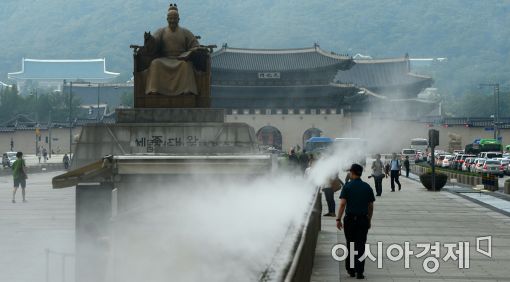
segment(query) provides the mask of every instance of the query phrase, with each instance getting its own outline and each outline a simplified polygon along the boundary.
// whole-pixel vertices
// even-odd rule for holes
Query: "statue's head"
[[[173,31],[178,27],[179,21],[179,15],[178,11],[177,6],[176,4],[170,4],[167,15],[167,21],[170,29]]]

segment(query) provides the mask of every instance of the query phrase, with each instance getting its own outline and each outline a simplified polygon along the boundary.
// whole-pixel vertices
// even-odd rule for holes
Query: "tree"
[[[134,105],[134,95],[133,93],[123,92],[121,95],[121,104],[124,106],[131,107],[131,109]]]

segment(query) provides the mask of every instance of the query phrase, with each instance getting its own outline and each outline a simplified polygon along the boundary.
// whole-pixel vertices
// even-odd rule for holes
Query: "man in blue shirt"
[[[392,158],[390,162],[390,167],[391,171],[390,175],[391,183],[391,192],[395,192],[395,181],[398,185],[399,189],[400,192],[401,188],[401,184],[399,180],[399,177],[401,173],[401,164],[397,157],[396,153],[393,153]]]
[[[369,184],[363,182],[360,178],[364,168],[358,164],[353,164],[350,169],[351,181],[344,186],[341,192],[340,199],[340,206],[338,212],[337,223],[337,227],[340,231],[343,227],[346,240],[349,251],[351,243],[354,245],[354,250],[358,252],[354,257],[354,266],[350,262],[350,254],[346,260],[346,267],[347,271],[351,277],[355,276],[359,279],[364,279],[364,260],[359,262],[359,258],[364,254],[368,231],[371,225],[371,220],[373,212],[373,204],[375,197],[372,189]],[[345,216],[342,223],[342,216],[345,210]]]

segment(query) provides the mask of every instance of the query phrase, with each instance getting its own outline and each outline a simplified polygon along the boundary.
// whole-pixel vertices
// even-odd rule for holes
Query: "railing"
[[[280,259],[273,259],[273,261],[265,270],[261,275],[259,281],[272,281],[301,282],[310,281],[317,242],[319,232],[321,228],[321,213],[322,209],[321,192],[317,191],[309,208],[305,217],[305,221],[298,231],[298,234],[293,242],[285,242],[291,244],[291,250],[292,254],[287,254],[287,248],[278,249],[274,258],[278,257]],[[287,235],[295,231],[295,226],[290,226],[287,231]],[[281,273],[274,269],[282,269]],[[284,261],[280,261],[284,257]]]
[[[495,123],[494,118],[467,117],[452,118],[448,117],[424,117],[419,120],[419,122],[432,124],[437,125],[457,126],[476,127],[493,127]],[[499,119],[498,126],[500,128],[510,128],[510,117],[504,117]]]
[[[61,282],[70,281],[72,280],[67,280],[66,276],[68,275],[68,272],[66,272],[68,259],[70,258],[74,259],[75,258],[75,254],[62,252],[53,251],[49,249],[45,249],[46,261],[46,277],[45,281],[48,282],[56,281],[58,280],[51,279],[50,263],[52,257],[56,257],[56,259],[60,259],[61,263],[61,278],[57,281],[63,281]]]

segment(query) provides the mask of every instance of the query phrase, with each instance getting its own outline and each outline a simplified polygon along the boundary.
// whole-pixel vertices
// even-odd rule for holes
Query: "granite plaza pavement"
[[[402,178],[403,189],[399,192],[389,193],[389,180],[383,180],[383,196],[377,198],[372,226],[368,236],[368,242],[372,244],[372,253],[377,256],[375,244],[379,241],[383,243],[383,251],[392,243],[410,242],[411,248],[416,254],[422,250],[415,247],[417,243],[455,243],[461,241],[470,241],[470,269],[459,269],[457,261],[440,262],[439,270],[432,274],[425,272],[422,265],[424,258],[429,257],[430,252],[420,259],[410,255],[410,269],[405,269],[403,260],[392,262],[383,254],[383,268],[378,270],[376,262],[367,261],[365,274],[367,281],[510,281],[510,217],[447,191],[437,192],[428,192],[416,181]],[[74,257],[67,257],[64,263],[62,256],[54,253],[65,253],[72,254],[74,250],[74,189],[51,190],[50,179],[62,172],[31,173],[27,182],[28,203],[21,203],[20,193],[16,204],[11,203],[12,181],[11,176],[0,176],[0,277],[0,281],[45,281],[47,265],[49,269],[49,281],[72,281]],[[337,242],[344,243],[343,233],[336,230],[334,218],[323,217],[322,228],[317,246],[312,281],[355,281],[347,275],[343,263],[332,260],[331,249]],[[492,259],[476,252],[475,237],[492,235]],[[46,249],[52,250],[48,262],[46,258]],[[445,249],[441,246],[440,259],[444,257]],[[322,209],[326,209],[325,201]],[[471,194],[476,198],[478,194]]]
[[[74,188],[51,190],[51,177],[64,173],[60,172],[36,173],[29,174],[27,181],[27,203],[22,203],[21,190],[18,190],[15,204],[11,203],[12,195],[12,176],[0,176],[0,281],[7,282],[73,281],[74,256],[67,256],[64,264],[62,253],[70,254],[74,253],[75,207]],[[47,262],[46,255],[47,249],[52,252]],[[47,265],[49,270],[49,277],[46,281]]]
[[[383,242],[382,268],[378,269],[377,262],[367,261],[365,267],[366,281],[480,281],[510,281],[510,218],[507,214],[488,208],[448,191],[429,192],[415,179],[401,177],[402,191],[390,192],[390,178],[383,180],[383,195],[376,198],[372,227],[369,231],[367,243],[371,245],[371,253],[377,257],[377,242]],[[348,275],[342,262],[332,260],[331,249],[337,242],[345,244],[344,232],[336,229],[335,217],[323,217],[322,230],[319,235],[312,277],[311,281],[358,281]],[[442,260],[446,253],[447,248],[442,243],[457,243],[466,241],[470,243],[469,269],[460,269],[457,261],[450,260],[446,262]],[[425,258],[433,256],[430,251],[420,258],[416,258],[417,254],[422,252],[424,248],[417,248],[417,243],[434,243],[440,241],[439,269],[434,273],[427,273],[422,266]],[[386,254],[387,247],[395,242],[403,247],[406,240],[410,243],[410,250],[415,252],[410,257],[409,269],[404,268],[404,259],[397,261],[391,261]],[[492,253],[490,258],[476,251],[476,237],[492,236]],[[470,193],[469,196],[475,198],[487,196],[484,194]],[[487,241],[480,243],[480,248],[488,250]],[[327,205],[323,198],[323,213],[327,212]],[[364,179],[373,187],[373,179]],[[334,196],[338,205],[339,191]],[[337,253],[342,256],[342,250]]]

